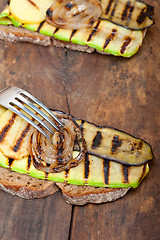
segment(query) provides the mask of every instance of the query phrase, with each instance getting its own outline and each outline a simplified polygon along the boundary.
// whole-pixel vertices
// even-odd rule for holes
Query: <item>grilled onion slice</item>
[[[49,9],[47,10],[46,15],[46,21],[54,26],[59,28],[76,29],[87,28],[91,27],[94,22],[98,19],[102,12],[101,5],[99,1],[97,0],[55,0]]]
[[[129,29],[134,30],[143,30],[151,26],[155,22],[151,19],[154,13],[154,8],[151,6],[141,1],[133,0],[101,0],[102,10],[102,14],[99,19],[107,20],[111,21],[111,22]]]
[[[39,131],[35,130],[31,138],[31,154],[33,161],[34,165],[37,169],[45,171],[47,173],[55,173],[67,170],[78,165],[84,157],[87,150],[86,147],[86,143],[83,137],[80,129],[72,117],[65,114],[61,112],[53,112],[61,121],[64,125],[60,132],[55,131],[57,130],[52,129],[54,133],[54,136],[51,135],[51,141],[41,134]],[[72,153],[73,155],[73,150],[75,139],[77,143],[77,141],[80,148],[79,154],[73,159]]]

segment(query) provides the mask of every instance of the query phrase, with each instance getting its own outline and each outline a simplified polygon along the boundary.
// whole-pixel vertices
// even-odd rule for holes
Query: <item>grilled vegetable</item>
[[[136,188],[146,175],[149,171],[149,167],[147,163],[141,166],[135,166],[137,167],[130,166],[126,166],[119,163],[104,160],[91,155],[86,155],[86,159],[81,162],[76,168],[72,168],[68,171],[63,171],[60,173],[50,173],[48,174],[41,170],[37,170],[34,166],[30,156],[27,156],[18,160],[5,157],[5,156],[0,150],[0,166],[7,168],[20,173],[27,174],[33,177],[41,179],[45,179],[50,180],[56,182],[66,182],[70,184],[79,185],[86,185],[100,187],[124,188],[131,187]],[[78,154],[74,151],[74,157]]]
[[[45,19],[47,9],[48,9],[53,2],[53,0],[15,0],[11,0],[9,5],[10,7],[10,11],[12,16],[20,22],[23,23],[39,23]]]
[[[86,45],[95,49],[100,52],[110,54],[127,57],[130,57],[136,53],[140,47],[144,36],[145,32],[141,31],[136,31],[130,30],[112,23],[107,20],[98,19],[91,24],[92,25],[89,29],[85,28],[79,29],[73,28],[75,29],[71,29],[65,28],[67,29],[59,28],[47,23],[45,19],[44,20],[44,11],[46,11],[46,3],[43,11],[42,11],[43,7],[33,0],[38,8],[42,8],[39,12],[43,12],[41,16],[41,20],[38,24],[36,19],[33,14],[31,19],[29,13],[27,17],[27,12],[24,7],[23,2],[27,0],[21,0],[21,4],[18,9],[18,10],[14,12],[13,7],[11,12],[10,9],[10,5],[6,8],[0,16],[0,20],[1,24],[7,24],[6,19],[7,15],[11,21],[14,26],[20,26],[28,29],[54,38],[66,42],[70,42],[81,45]],[[35,8],[35,11],[38,11],[34,5],[27,1],[30,6]],[[28,22],[21,17],[25,15],[27,19],[28,17]],[[104,11],[105,4],[102,4],[102,11]],[[141,27],[145,22],[145,26],[147,17],[140,26]],[[49,17],[51,17],[49,10],[48,13]],[[46,1],[42,0],[41,3]],[[12,14],[13,11],[14,13],[14,17]],[[132,25],[129,23],[130,27]]]
[[[47,11],[46,13],[47,13],[46,19],[48,23],[52,24],[56,27],[62,28],[75,29],[90,28],[93,24],[100,16],[102,11],[100,2],[97,0],[62,0],[64,1],[58,0],[54,0],[51,6]]]
[[[33,127],[27,128],[28,124],[24,120],[17,116],[9,110],[3,109],[5,108],[0,108],[0,165],[4,167],[9,168],[14,171],[31,175],[31,176],[43,179],[46,179],[58,182],[67,182],[71,184],[82,185],[87,185],[101,187],[137,187],[138,185],[148,172],[149,171],[148,162],[140,166],[127,166],[126,164],[122,164],[106,159],[101,158],[88,154],[86,154],[84,159],[80,162],[78,166],[62,172],[58,173],[47,173],[41,170],[37,170],[34,165],[31,157],[30,146],[30,141],[28,141],[29,135],[33,134]],[[94,126],[93,124],[87,123],[87,126],[85,123],[85,131],[90,126]],[[75,157],[80,153],[75,151],[73,153],[73,157]],[[82,124],[81,120],[77,120],[77,124]],[[87,132],[85,132],[85,136],[88,140]],[[94,140],[94,146],[96,141]]]
[[[35,130],[31,138],[31,154],[33,161],[34,165],[37,169],[42,170],[48,173],[53,172],[60,172],[71,168],[76,166],[84,159],[86,152],[86,143],[79,127],[71,116],[66,115],[61,113],[57,115],[58,117],[64,125],[62,129],[61,127],[59,132],[53,128],[54,135],[50,134],[51,141],[44,136],[39,131]],[[74,159],[72,155],[75,139],[78,143],[79,148],[80,152]],[[45,129],[42,130],[46,131]]]
[[[101,14],[100,19],[107,20],[108,20],[114,23],[125,27],[134,30],[143,30],[146,28],[150,27],[154,23],[152,19],[153,13],[154,15],[154,11],[153,7],[141,1],[131,0],[101,0],[101,3],[103,11],[102,16]]]
[[[153,156],[150,145],[142,140],[134,137],[118,130],[112,128],[106,127],[100,127],[90,123],[80,120],[76,122],[80,125],[80,126],[87,144],[87,151],[88,153],[105,159],[110,160],[116,161],[127,165],[141,165],[145,163],[146,161],[154,159],[153,158]]]

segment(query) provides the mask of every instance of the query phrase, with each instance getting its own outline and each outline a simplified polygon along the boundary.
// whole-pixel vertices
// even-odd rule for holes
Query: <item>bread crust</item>
[[[27,42],[44,46],[48,46],[65,48],[84,52],[91,53],[95,50],[94,49],[90,47],[76,44],[70,42],[66,42],[58,40],[53,37],[51,37],[35,32],[28,30],[24,28],[19,27],[11,26],[0,25],[0,39],[3,40],[11,42]]]
[[[56,183],[61,190],[66,201],[67,202],[74,205],[84,205],[89,203],[93,203],[97,204],[101,203],[110,202],[114,201],[122,197],[127,193],[130,188],[105,188],[86,186],[79,186],[63,183]]]
[[[4,190],[4,191],[13,195],[19,196],[19,197],[27,199],[42,198],[53,194],[57,191],[59,190],[59,189],[54,182],[50,181],[37,179],[26,175],[10,171],[11,170],[0,167],[0,189]]]
[[[11,42],[28,42],[40,45],[47,46],[51,46],[51,38],[48,36],[46,36],[36,32],[33,32],[29,30],[19,27],[10,26],[0,25],[0,39],[3,40]]]

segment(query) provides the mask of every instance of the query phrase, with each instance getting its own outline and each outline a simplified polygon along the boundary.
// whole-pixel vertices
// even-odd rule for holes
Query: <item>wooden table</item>
[[[36,240],[63,240],[67,239],[76,240],[107,240],[156,240],[160,239],[160,143],[160,79],[159,75],[160,67],[160,22],[158,18],[160,10],[159,2],[155,0],[146,1],[155,7],[155,13],[156,25],[149,29],[140,50],[135,56],[130,59],[126,59],[119,57],[101,55],[97,53],[89,54],[58,48],[43,47],[25,43],[18,43],[16,44],[0,41],[0,89],[9,86],[15,85],[28,91],[39,99],[50,108],[58,109],[68,112],[77,117],[88,120],[100,125],[108,125],[128,132],[147,141],[152,145],[155,159],[150,165],[150,172],[137,189],[131,191],[123,198],[111,203],[102,204],[98,205],[90,204],[80,207],[67,204],[64,200],[60,191],[44,199],[30,200],[26,200],[15,197],[0,190],[0,240],[27,240],[31,239]],[[0,0],[0,7],[2,11],[5,4],[5,0]]]

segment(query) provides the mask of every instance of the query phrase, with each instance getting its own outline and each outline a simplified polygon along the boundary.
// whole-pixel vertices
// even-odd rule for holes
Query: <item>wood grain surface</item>
[[[76,117],[91,121],[97,124],[111,126],[127,132],[133,135],[144,139],[152,145],[155,158],[150,165],[150,172],[137,189],[130,190],[125,197],[114,202],[98,205],[90,204],[81,207],[68,205],[63,198],[60,191],[51,196],[42,199],[32,200],[26,200],[15,197],[0,191],[0,240],[27,240],[31,239],[38,240],[63,240],[68,239],[75,240],[129,240],[160,240],[160,134],[160,45],[159,41],[160,37],[160,21],[159,17],[160,7],[160,1],[152,0],[147,0],[147,3],[152,4],[155,8],[155,18],[156,24],[149,29],[145,38],[142,46],[138,53],[130,59],[126,59],[119,57],[107,56],[96,53],[90,54],[58,48],[43,47],[25,43],[12,43],[0,41],[0,89],[9,86],[15,85],[28,91],[49,107],[70,113]],[[5,5],[5,0],[0,0],[0,11]]]

